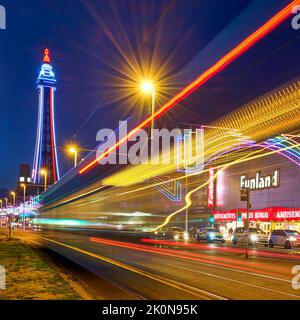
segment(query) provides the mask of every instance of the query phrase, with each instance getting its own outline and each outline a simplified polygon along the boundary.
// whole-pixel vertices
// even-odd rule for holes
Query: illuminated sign
[[[208,193],[208,208],[213,208],[214,206],[214,170],[215,169],[211,168],[209,170],[209,176]]]
[[[251,178],[249,178],[245,175],[240,176],[240,187],[241,189],[260,190],[264,189],[271,188],[279,187],[279,169],[278,169],[274,171],[273,175],[262,176],[260,172],[256,173],[255,177]]]
[[[255,210],[250,210],[249,215],[249,220],[256,221],[287,221],[300,220],[300,209],[298,208],[271,207],[267,208]],[[218,211],[213,212],[215,220],[218,221],[236,221],[237,217],[237,212],[241,212],[243,222],[247,219],[247,213],[245,209],[233,209],[231,210],[222,212]]]
[[[276,219],[277,220],[300,220],[300,210],[281,210],[277,212],[276,213],[275,217]]]

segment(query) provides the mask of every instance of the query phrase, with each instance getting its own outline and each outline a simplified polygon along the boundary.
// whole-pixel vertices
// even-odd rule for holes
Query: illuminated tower
[[[44,177],[41,177],[41,170],[44,169],[47,171],[47,184],[50,185],[59,180],[59,172],[57,159],[55,129],[55,114],[54,95],[56,88],[56,81],[52,66],[50,64],[50,53],[49,49],[44,49],[43,63],[37,81],[37,87],[39,95],[39,101],[38,118],[36,142],[32,175],[32,182],[38,184],[42,184]]]

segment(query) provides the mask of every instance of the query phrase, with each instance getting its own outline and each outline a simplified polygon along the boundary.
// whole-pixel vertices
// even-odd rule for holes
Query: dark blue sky
[[[163,77],[170,82],[169,96],[178,88],[211,65],[214,61],[287,4],[289,0],[228,0],[225,7],[223,0],[178,0],[174,1],[144,0],[120,0],[116,1],[88,0],[81,1],[61,0],[0,0],[0,4],[5,6],[7,11],[7,30],[0,30],[0,180],[0,188],[15,188],[19,163],[32,163],[34,150],[37,116],[37,94],[35,83],[41,63],[41,53],[44,47],[49,47],[52,53],[53,64],[58,80],[56,102],[57,143],[59,148],[63,146],[74,138],[82,147],[91,148],[96,145],[96,131],[103,127],[116,128],[118,121],[130,116],[132,126],[146,115],[137,111],[137,106],[122,98],[122,80],[127,77],[121,72],[133,61],[155,61],[156,66],[164,68]],[[169,122],[181,120],[205,123],[222,115],[298,76],[300,71],[299,56],[299,41],[300,31],[293,31],[288,21],[218,76],[165,117],[163,121]],[[59,158],[63,171],[70,167],[71,163],[59,149]]]

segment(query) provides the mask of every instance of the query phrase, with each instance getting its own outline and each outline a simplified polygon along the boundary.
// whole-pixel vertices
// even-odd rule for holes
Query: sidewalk
[[[59,300],[80,300],[85,298],[79,292],[74,284],[69,280],[67,276],[54,267],[46,263],[31,247],[19,240],[7,241],[2,229],[0,232],[0,265],[5,267],[6,275],[6,290],[0,290],[0,300],[50,300],[54,299]]]

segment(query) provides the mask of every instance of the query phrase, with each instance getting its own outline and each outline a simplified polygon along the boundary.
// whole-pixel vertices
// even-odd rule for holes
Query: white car
[[[269,238],[269,247],[278,246],[282,246],[286,249],[290,249],[293,247],[300,247],[300,235],[298,231],[284,229],[286,230],[273,230]]]
[[[268,242],[269,238],[267,234],[260,229],[256,228],[249,228],[248,241],[249,245],[258,244],[262,244],[266,246],[268,245]],[[235,245],[239,243],[246,243],[247,237],[247,231],[244,227],[240,227],[235,229],[232,239],[232,243]]]

